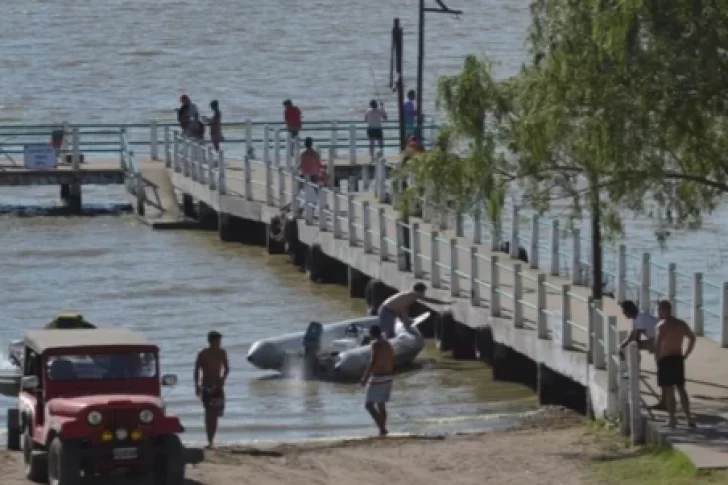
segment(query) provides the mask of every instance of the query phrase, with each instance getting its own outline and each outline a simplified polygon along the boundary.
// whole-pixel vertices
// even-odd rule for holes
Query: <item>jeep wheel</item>
[[[165,437],[164,444],[164,453],[157,455],[154,465],[154,485],[178,485],[184,483],[186,462],[185,462],[183,446],[179,437],[175,435]]]
[[[63,443],[59,438],[55,438],[52,442],[49,448],[48,459],[48,476],[50,485],[78,485],[81,481],[79,449],[71,443]]]
[[[27,479],[36,483],[47,483],[48,479],[47,457],[45,453],[40,451],[36,451],[34,443],[29,430],[26,430],[23,436],[23,448],[24,474]]]
[[[7,441],[6,444],[8,450],[13,451],[17,451],[21,449],[21,440],[19,424],[19,414],[18,409],[8,409],[6,421],[7,419],[6,427],[7,431],[6,436]]]

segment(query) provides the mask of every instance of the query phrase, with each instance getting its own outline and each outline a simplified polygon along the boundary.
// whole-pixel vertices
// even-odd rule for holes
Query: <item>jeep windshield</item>
[[[55,381],[89,380],[129,379],[152,378],[157,377],[157,359],[155,354],[147,352],[119,352],[120,353],[86,354],[66,355],[49,357],[47,361],[46,370],[49,379]]]

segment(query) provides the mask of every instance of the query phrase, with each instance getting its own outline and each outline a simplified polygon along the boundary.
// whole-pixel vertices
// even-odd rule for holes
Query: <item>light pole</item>
[[[424,68],[424,40],[425,18],[425,13],[445,13],[453,15],[460,15],[463,11],[451,9],[444,4],[442,0],[434,0],[438,4],[438,8],[425,8],[425,0],[419,0],[419,22],[418,45],[417,87],[416,100],[416,108],[417,112],[416,116],[419,139],[423,136],[422,129],[424,122],[422,111],[423,72]]]

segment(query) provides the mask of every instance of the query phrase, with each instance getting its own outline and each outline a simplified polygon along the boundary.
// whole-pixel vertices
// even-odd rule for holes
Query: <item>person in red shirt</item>
[[[313,138],[307,137],[304,142],[305,148],[301,153],[299,166],[297,167],[300,175],[305,178],[309,178],[312,183],[317,184],[319,181],[319,177],[322,167],[321,159],[319,154],[313,147]]]
[[[289,98],[283,102],[284,110],[284,118],[287,130],[293,139],[297,138],[302,126],[302,114],[300,109],[292,103],[292,102]]]

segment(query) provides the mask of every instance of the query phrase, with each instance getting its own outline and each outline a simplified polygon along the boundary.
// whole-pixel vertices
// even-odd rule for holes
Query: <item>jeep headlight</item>
[[[145,410],[140,411],[139,416],[140,421],[145,424],[148,424],[152,422],[154,418],[154,416],[153,412],[147,409],[143,409]]]
[[[103,419],[103,418],[102,414],[98,411],[90,411],[87,416],[87,423],[93,426],[97,426],[101,424]]]

